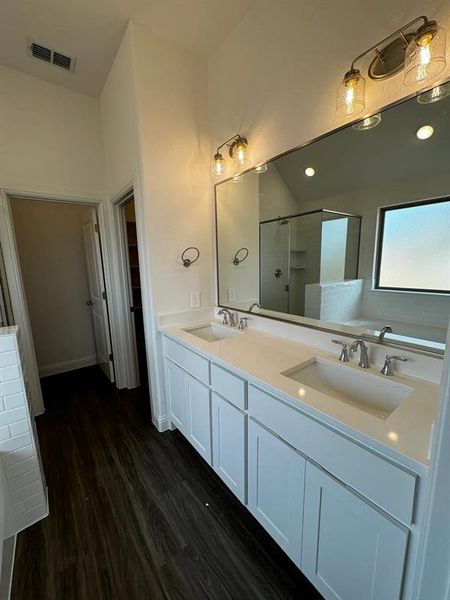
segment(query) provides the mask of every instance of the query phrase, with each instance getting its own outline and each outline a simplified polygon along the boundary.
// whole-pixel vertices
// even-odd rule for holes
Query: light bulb
[[[365,109],[365,80],[357,69],[352,68],[351,70],[346,73],[337,91],[336,114],[339,116],[347,116],[360,113]]]
[[[428,21],[420,27],[415,36],[408,45],[405,54],[405,64],[404,81],[405,85],[412,85],[417,83],[421,83],[434,78],[446,67],[446,36],[445,32],[442,28],[438,27],[435,21]]]
[[[248,144],[247,139],[239,135],[238,135],[233,143],[231,144],[229,152],[230,156],[233,160],[236,163],[242,168],[247,166],[249,162],[248,151]]]
[[[433,127],[430,125],[426,125],[419,128],[416,133],[417,138],[421,140],[425,140],[429,138],[433,135],[434,131]]]
[[[307,167],[305,170],[305,174],[309,177],[311,177],[315,175],[315,169],[312,167]]]
[[[212,166],[212,173],[213,177],[219,178],[223,176],[224,175],[225,167],[225,162],[223,157],[221,153],[217,152],[214,156]]]

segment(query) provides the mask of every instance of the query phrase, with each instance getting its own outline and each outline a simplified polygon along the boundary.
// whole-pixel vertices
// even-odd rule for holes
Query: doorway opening
[[[148,377],[147,358],[143,317],[141,283],[135,206],[134,195],[127,197],[125,201],[119,205],[120,212],[120,216],[122,224],[126,263],[125,270],[127,275],[128,289],[129,309],[131,314],[132,328],[136,353],[139,381],[140,385],[147,390],[149,384]]]
[[[115,379],[107,295],[102,252],[101,235],[96,208],[86,204],[42,199],[38,200],[11,196],[10,201],[12,221],[22,277],[26,307],[29,317],[32,337],[40,378],[97,364],[112,383]]]

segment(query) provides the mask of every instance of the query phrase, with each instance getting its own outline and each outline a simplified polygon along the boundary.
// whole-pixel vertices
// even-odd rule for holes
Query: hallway
[[[49,493],[50,516],[19,534],[12,596],[13,600],[182,600],[319,599],[319,595],[261,527],[177,431],[159,434],[150,423],[148,401],[135,390],[116,391],[97,366],[43,379],[46,413],[36,420]]]

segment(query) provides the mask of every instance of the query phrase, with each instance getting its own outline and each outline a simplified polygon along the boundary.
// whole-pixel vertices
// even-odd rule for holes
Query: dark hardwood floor
[[[43,382],[46,413],[37,419],[38,431],[49,493],[50,516],[18,535],[12,600],[184,600],[317,599],[321,597],[183,437],[177,431],[161,434],[151,425],[147,397],[138,391],[116,391],[96,367],[47,378]]]

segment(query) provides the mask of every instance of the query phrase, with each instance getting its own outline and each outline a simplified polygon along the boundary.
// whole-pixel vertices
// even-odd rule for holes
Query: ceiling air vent
[[[55,65],[65,70],[74,72],[76,59],[65,55],[61,53],[37,43],[32,40],[27,40],[27,46],[29,54],[33,57]]]

